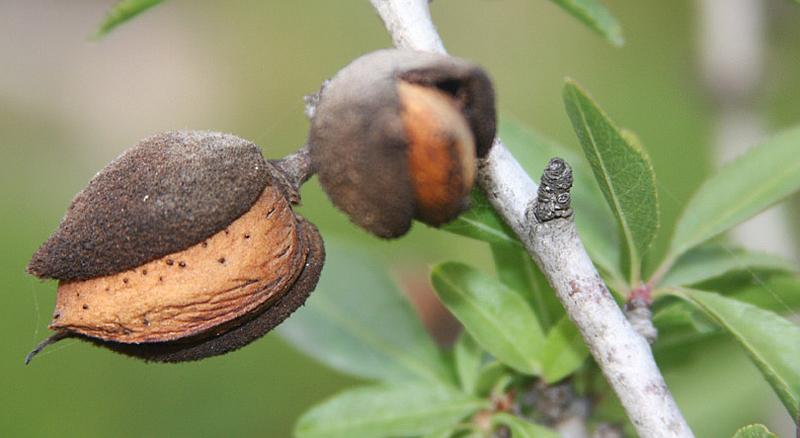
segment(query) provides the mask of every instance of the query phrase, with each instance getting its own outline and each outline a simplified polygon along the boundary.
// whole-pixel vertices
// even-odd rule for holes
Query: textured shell
[[[28,267],[30,273],[39,277],[66,280],[82,280],[121,272],[171,253],[185,249],[218,232],[249,209],[272,179],[271,165],[265,162],[258,147],[252,143],[232,135],[205,131],[162,133],[146,139],[124,153],[99,172],[73,200],[59,227],[34,255]]]
[[[162,342],[182,339],[211,330],[219,331],[219,327],[255,311],[289,290],[302,270],[306,259],[307,242],[303,240],[300,223],[284,194],[269,185],[252,208],[221,231],[189,248],[117,274],[80,281],[63,281],[59,284],[51,330],[79,333],[93,338],[126,343]]]
[[[316,228],[305,220],[298,218],[299,236],[302,243],[302,257],[299,274],[292,285],[269,302],[254,311],[215,329],[176,341],[133,344],[108,341],[81,335],[74,336],[120,353],[154,362],[176,362],[191,361],[224,354],[242,347],[263,336],[287,318],[304,303],[318,282],[324,262],[325,256],[323,242]]]
[[[479,67],[461,59],[424,52],[401,50],[381,50],[358,58],[339,72],[324,88],[312,120],[309,138],[312,161],[322,185],[335,205],[347,213],[355,223],[382,237],[397,237],[408,231],[415,212],[414,195],[408,168],[408,141],[401,116],[401,104],[397,86],[399,80],[436,87],[450,94],[458,101],[475,137],[477,154],[482,157],[489,151],[495,132],[494,92],[488,77]]]

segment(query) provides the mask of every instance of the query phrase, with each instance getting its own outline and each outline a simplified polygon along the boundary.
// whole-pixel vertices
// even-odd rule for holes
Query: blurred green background
[[[282,157],[304,142],[307,128],[302,98],[357,55],[391,44],[368,0],[168,1],[96,42],[89,39],[113,1],[5,1],[0,1],[0,219],[0,282],[3,286],[0,353],[0,436],[289,436],[294,421],[306,407],[356,381],[321,367],[293,350],[274,334],[230,355],[182,365],[145,364],[73,340],[54,346],[25,368],[21,359],[46,334],[56,285],[34,279],[23,272],[29,257],[59,222],[70,199],[105,164],[141,138],[168,129],[210,129],[234,133],[262,145],[266,157]],[[559,97],[565,75],[584,83],[617,122],[637,132],[651,155],[659,182],[663,215],[661,238],[653,251],[662,251],[677,212],[710,168],[711,105],[700,81],[697,57],[697,5],[690,1],[606,1],[623,26],[628,44],[617,50],[546,0],[435,0],[431,11],[450,52],[485,65],[496,83],[501,117],[514,117],[572,148],[577,146]],[[754,367],[733,346],[722,343],[713,348],[687,349],[686,360],[666,376],[698,437],[730,436],[737,426],[759,420],[787,432],[787,417]],[[455,258],[491,271],[489,252],[479,243],[416,225],[409,237],[393,242],[378,241],[355,228],[331,206],[313,179],[303,190],[303,212],[325,235],[353,243],[385,260],[389,270],[427,314],[436,314],[427,284],[428,266],[437,261]],[[768,0],[766,77],[757,103],[773,130],[800,122],[800,8],[784,0]],[[444,338],[453,331],[453,323],[438,318],[427,322]],[[537,176],[544,163],[523,163]],[[324,293],[324,277],[317,293]]]

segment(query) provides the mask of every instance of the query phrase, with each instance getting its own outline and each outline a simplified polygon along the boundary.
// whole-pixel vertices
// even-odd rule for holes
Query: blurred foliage
[[[621,26],[604,5],[596,0],[552,0],[569,13],[587,25],[587,26],[601,35],[612,44],[616,46],[622,46],[624,43]]]
[[[777,438],[777,435],[771,433],[764,425],[758,424],[750,425],[742,428],[737,431],[733,438]]]
[[[0,327],[7,336],[0,346],[0,436],[288,436],[301,412],[356,381],[321,366],[295,352],[273,334],[232,355],[181,365],[144,364],[76,341],[52,348],[26,369],[22,357],[46,332],[56,284],[34,280],[23,272],[29,256],[56,226],[69,200],[100,167],[141,138],[161,130],[190,127],[234,132],[263,146],[267,157],[283,156],[305,140],[306,127],[301,96],[313,92],[323,80],[359,54],[391,44],[381,24],[365,0],[190,2],[175,0],[156,8],[96,43],[87,44],[84,36],[101,22],[111,2],[5,2],[0,5],[0,24],[7,34],[0,46],[5,64],[0,76],[0,198],[1,278],[6,290]],[[607,2],[625,28],[627,43],[621,50],[611,47],[548,2],[527,0],[438,0],[432,3],[433,16],[451,52],[480,62],[493,74],[502,117],[514,116],[577,151],[577,144],[559,98],[563,76],[577,77],[621,124],[634,128],[646,144],[658,177],[663,229],[671,229],[682,206],[709,170],[710,107],[697,80],[693,2]],[[676,348],[656,350],[659,363],[668,366],[666,379],[698,437],[729,437],[743,424],[785,417],[776,399],[742,352],[713,335]],[[336,236],[389,268],[403,286],[428,275],[427,266],[447,258],[491,271],[491,253],[478,242],[416,225],[410,236],[394,243],[379,241],[354,228],[330,204],[313,181],[303,189],[303,214],[319,226],[326,238]],[[775,129],[800,121],[800,59],[795,56],[800,43],[800,11],[776,0],[767,2],[771,11],[767,77],[761,105]],[[475,384],[478,392],[501,380],[505,370],[495,362],[482,366]],[[669,233],[661,233],[647,256],[656,262],[668,246]],[[536,175],[545,162],[523,157],[522,164]],[[318,293],[324,293],[330,274],[325,272]],[[424,287],[407,291],[414,296],[431,291]]]
[[[102,37],[118,26],[140,14],[146,10],[162,2],[164,0],[122,0],[115,4],[109,12],[107,18],[104,20],[95,34],[96,38]]]

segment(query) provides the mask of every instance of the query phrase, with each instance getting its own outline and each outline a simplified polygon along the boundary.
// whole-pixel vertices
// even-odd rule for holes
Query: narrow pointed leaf
[[[385,274],[385,268],[367,254],[329,241],[326,245],[327,252],[326,265],[317,289],[304,306],[277,329],[282,337],[304,353],[335,369],[360,377],[393,381],[421,380],[455,384],[453,376],[442,355],[422,326],[411,306]]]
[[[492,423],[494,427],[502,425],[510,428],[512,438],[559,438],[561,435],[554,430],[544,426],[536,424],[510,414],[501,412],[497,413],[492,416]]]
[[[546,382],[551,384],[559,381],[579,369],[588,357],[589,352],[577,328],[568,317],[564,316],[547,335],[542,358],[542,373]]]
[[[520,294],[532,307],[542,326],[543,330],[547,331],[564,313],[563,308],[546,279],[544,275],[525,251],[519,247],[492,243],[491,248],[497,274],[502,283]]]
[[[677,294],[697,306],[727,331],[738,341],[772,387],[793,419],[798,417],[798,403],[800,403],[800,359],[800,328],[775,313],[714,293],[685,289]]]
[[[670,255],[675,258],[693,247],[725,231],[762,211],[800,189],[800,126],[777,134],[760,146],[752,149],[705,181],[691,198],[678,222],[672,239]]]
[[[786,271],[796,271],[798,267],[781,257],[765,253],[753,252],[738,248],[729,248],[722,245],[705,245],[693,249],[682,255],[661,282],[662,286],[685,286],[694,284],[718,277],[733,271],[767,270]]]
[[[567,80],[563,93],[567,112],[603,194],[617,219],[625,242],[625,257],[632,270],[630,279],[637,280],[642,258],[655,237],[659,224],[659,211],[654,173],[649,158],[633,136],[623,133],[597,105],[587,93],[575,82]]]
[[[358,438],[419,435],[433,432],[454,424],[484,406],[486,401],[446,387],[424,384],[412,384],[410,385],[364,387],[346,391],[312,408],[301,417],[295,428],[295,435],[300,438]]]
[[[764,280],[758,279],[755,285],[744,288],[731,295],[736,300],[752,304],[761,308],[782,314],[797,313],[800,309],[800,276],[794,275],[780,275]]]
[[[453,348],[453,352],[456,369],[462,389],[469,394],[474,392],[482,362],[484,351],[465,330],[457,340]]]
[[[752,424],[744,427],[738,430],[732,438],[779,438],[767,429],[767,427],[761,424]]]
[[[487,396],[491,394],[492,390],[501,380],[505,380],[511,377],[513,371],[503,364],[495,360],[485,364],[480,368],[474,391],[474,394],[481,396]]]
[[[540,357],[544,336],[536,315],[521,296],[498,281],[464,264],[451,262],[447,262],[434,267],[432,273],[433,285],[441,301],[452,312],[478,344],[502,362],[525,374],[538,374],[541,368]]]
[[[118,26],[130,20],[148,9],[161,3],[164,0],[121,0],[114,5],[108,13],[106,18],[103,22],[94,36],[96,39],[102,37]]]
[[[703,336],[710,336],[723,330],[695,306],[685,301],[676,301],[661,307],[654,314],[653,321],[659,331],[659,338],[656,348],[665,348],[677,345],[696,342]],[[800,277],[793,275],[779,275],[754,282],[757,284],[734,290],[724,288],[720,290],[722,294],[738,301],[780,314],[790,314],[800,310]]]
[[[470,195],[470,209],[460,215],[454,220],[442,226],[441,228],[452,233],[491,243],[499,243],[517,246],[521,246],[513,232],[503,221],[480,190],[475,188]]]
[[[582,22],[591,29],[601,35],[614,46],[619,47],[624,44],[624,40],[621,26],[604,5],[597,0],[551,0],[567,12]]]

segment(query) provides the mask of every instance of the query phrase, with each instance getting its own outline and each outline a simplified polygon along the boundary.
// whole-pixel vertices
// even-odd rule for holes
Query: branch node
[[[649,344],[653,344],[657,340],[658,332],[652,321],[652,312],[650,304],[646,299],[635,297],[628,300],[625,305],[624,312],[628,320],[636,332],[643,336]]]
[[[573,181],[572,170],[568,163],[560,158],[552,158],[544,170],[536,199],[532,207],[534,216],[538,222],[543,223],[558,218],[568,218],[572,216],[570,189],[571,189]]]

